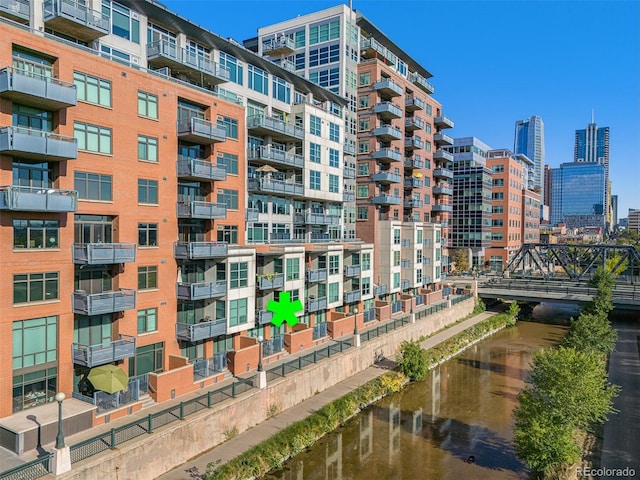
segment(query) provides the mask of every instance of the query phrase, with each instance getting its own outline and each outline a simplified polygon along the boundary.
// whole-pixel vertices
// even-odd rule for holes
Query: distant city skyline
[[[543,171],[545,163],[544,123],[542,118],[536,115],[534,115],[527,119],[515,121],[514,144],[513,153],[525,155],[534,162],[533,169],[533,186],[539,188],[542,200],[544,200],[544,178]]]
[[[512,148],[514,122],[537,114],[544,119],[545,127],[546,163],[553,167],[573,160],[574,132],[589,123],[593,108],[597,124],[609,126],[611,130],[610,177],[613,183],[612,194],[618,194],[620,213],[640,206],[640,190],[636,187],[640,176],[640,108],[640,35],[637,23],[640,12],[640,3],[624,1],[562,2],[513,2],[471,1],[445,2],[354,0],[353,7],[362,12],[401,47],[423,64],[434,76],[430,81],[436,86],[435,98],[444,105],[444,114],[450,116],[457,124],[450,134],[457,138],[474,136],[497,148]],[[256,36],[257,28],[346,2],[278,0],[269,2],[270,8],[264,8],[266,2],[249,0],[164,0],[167,8],[190,18],[223,37],[232,37],[239,41]],[[430,32],[429,37],[416,37],[416,32],[425,32],[417,25],[428,17],[433,24],[440,22],[453,26],[451,30],[435,34],[446,36],[446,43],[440,43]],[[536,32],[536,56],[541,62],[533,69],[530,55],[523,55],[522,32]],[[606,62],[606,68],[591,68],[595,58],[605,58],[614,54],[626,60],[618,62]],[[598,24],[598,35],[584,25]],[[472,25],[474,28],[457,28],[453,25]],[[202,6],[211,3],[210,15]]]

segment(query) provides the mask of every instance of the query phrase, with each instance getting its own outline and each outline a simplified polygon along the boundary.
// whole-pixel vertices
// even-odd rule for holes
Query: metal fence
[[[351,340],[343,340],[326,346],[322,348],[301,356],[291,361],[283,363],[266,371],[267,382],[284,377],[289,374],[302,369],[307,366],[315,363],[338,353],[340,353],[352,346]]]
[[[384,333],[387,333],[396,329],[411,322],[409,316],[395,319],[391,322],[386,323],[378,326],[374,328],[361,332],[361,341],[368,341],[377,337]]]
[[[438,312],[447,308],[447,300],[434,304],[430,305],[416,312],[415,311],[415,315],[416,321],[426,317]]]
[[[48,453],[43,456],[27,463],[15,467],[0,473],[0,480],[34,480],[39,478],[48,474],[50,470],[50,464],[52,456],[52,453]]]

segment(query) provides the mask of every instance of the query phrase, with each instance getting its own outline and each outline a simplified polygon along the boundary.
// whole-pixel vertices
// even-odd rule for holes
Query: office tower
[[[627,222],[627,228],[630,230],[640,234],[640,209],[629,209],[628,213]]]
[[[552,168],[548,165],[544,165],[544,174],[543,205],[548,206],[551,210],[552,200]]]
[[[551,223],[555,225],[563,222],[569,228],[592,227],[600,227],[605,228],[606,218],[604,209],[606,192],[605,187],[605,166],[597,163],[584,163],[572,162],[561,164],[560,168],[553,169],[552,186],[552,210]]]
[[[257,38],[244,41],[245,46],[263,52],[280,39],[289,39],[293,47],[275,60],[282,64],[287,64],[312,81],[347,98],[348,104],[345,113],[346,146],[355,157],[345,157],[357,168],[353,183],[345,182],[345,191],[356,199],[355,217],[357,237],[376,246],[376,258],[374,276],[375,290],[382,305],[391,305],[393,312],[398,312],[402,295],[418,295],[423,287],[436,290],[448,261],[442,248],[446,240],[451,193],[451,171],[446,168],[450,156],[437,148],[453,141],[442,129],[453,127],[453,121],[442,114],[441,105],[433,99],[434,88],[427,80],[431,74],[360,13],[352,10],[343,4],[335,7],[259,28]]]
[[[585,129],[576,130],[575,134],[574,157],[574,162],[585,163],[597,163],[603,165],[605,170],[604,184],[605,192],[605,196],[604,211],[607,218],[607,225],[611,220],[611,213],[610,196],[611,194],[609,170],[609,127],[598,127],[595,122],[593,114],[590,122]]]
[[[453,145],[443,147],[444,152],[453,158],[452,170],[453,174],[453,206],[452,221],[449,246],[453,248],[460,248],[472,251],[472,267],[484,268],[485,258],[485,249],[491,245],[492,171],[487,165],[488,152],[492,149],[487,145],[475,137],[455,138]]]
[[[618,223],[618,195],[611,195],[611,201],[612,221],[612,225],[613,227],[617,227]]]
[[[526,186],[526,188],[537,190],[544,199],[544,190],[545,186],[544,181],[545,152],[544,133],[544,124],[542,118],[538,116],[533,116],[526,120],[516,121],[515,127],[514,144],[514,153],[519,154],[523,154],[533,161],[531,168],[533,174],[531,177],[532,183]]]

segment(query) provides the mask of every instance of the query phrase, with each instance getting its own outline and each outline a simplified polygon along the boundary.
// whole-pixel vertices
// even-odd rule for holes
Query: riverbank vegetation
[[[514,411],[514,441],[517,455],[532,469],[537,477],[546,480],[571,478],[572,466],[581,458],[580,446],[585,435],[604,423],[608,414],[613,412],[612,401],[618,391],[618,387],[607,382],[606,357],[615,348],[616,334],[607,318],[613,309],[612,292],[614,277],[607,269],[598,269],[591,283],[598,290],[592,301],[583,307],[577,319],[571,321],[569,332],[558,348],[542,350],[536,353],[533,360],[529,383],[518,396],[519,404]]]

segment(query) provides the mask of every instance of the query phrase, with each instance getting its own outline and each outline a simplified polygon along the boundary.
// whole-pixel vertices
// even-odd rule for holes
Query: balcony
[[[177,46],[174,41],[163,40],[159,40],[147,45],[147,60],[150,67],[158,68],[168,67],[179,72],[188,78],[190,82],[202,85],[216,85],[230,81],[230,70],[227,66],[222,66],[200,54],[197,54]]]
[[[284,274],[280,273],[275,273],[271,274],[257,274],[257,288],[260,290],[267,290],[280,289],[284,287]]]
[[[433,135],[433,139],[435,144],[438,145],[453,145],[454,141],[454,139],[450,136],[442,132],[438,132]]]
[[[390,79],[386,78],[378,81],[374,83],[374,89],[380,94],[387,97],[392,97],[401,96],[403,92],[403,87]]]
[[[404,183],[404,188],[409,189],[418,188],[422,188],[423,186],[423,181],[419,179],[412,177],[408,178],[405,178]]]
[[[372,175],[372,180],[379,183],[384,184],[401,183],[402,180],[400,175],[393,173],[385,171],[381,171],[376,173]]]
[[[269,324],[271,321],[273,317],[274,313],[270,311],[266,310],[260,310],[257,312],[258,320],[259,324],[262,325]]]
[[[356,155],[356,149],[355,144],[351,143],[349,143],[345,141],[343,144],[343,153],[347,155],[354,156]]]
[[[280,180],[276,180],[265,177],[261,177],[257,178],[249,178],[247,183],[249,191],[278,193],[279,194],[298,196],[304,196],[304,185]]]
[[[217,219],[225,219],[227,211],[226,205],[222,204],[203,201],[194,201],[178,202],[176,205],[177,218],[204,219],[212,220]]]
[[[432,205],[432,212],[451,212],[454,210],[453,209],[452,205],[446,204],[441,204],[435,203],[433,204]]]
[[[328,335],[327,330],[327,324],[326,322],[322,322],[317,324],[313,326],[313,331],[312,338],[313,340],[317,340],[325,337]]]
[[[360,48],[362,57],[367,59],[372,58],[377,58],[389,65],[397,65],[397,56],[381,44],[376,41],[373,37],[365,38],[361,37],[360,44]]]
[[[327,297],[322,297],[320,298],[311,298],[307,299],[307,306],[306,310],[308,314],[309,313],[315,312],[327,309],[328,302],[327,301]]]
[[[423,162],[421,159],[406,157],[404,160],[404,167],[407,169],[421,169],[423,166]]]
[[[21,104],[54,111],[77,105],[77,94],[75,85],[52,77],[10,67],[0,69],[0,96]]]
[[[452,196],[453,194],[453,189],[449,187],[445,186],[434,186],[432,189],[433,194],[436,195],[445,195]]]
[[[193,117],[189,118],[178,120],[177,125],[177,135],[179,139],[202,145],[209,145],[220,142],[226,141],[226,133],[225,129],[216,127],[211,121]]]
[[[176,323],[176,335],[177,339],[189,342],[196,342],[219,336],[225,335],[227,331],[227,324],[226,319],[215,319],[217,320],[204,321],[194,324]]]
[[[295,51],[295,43],[293,39],[287,36],[282,36],[279,38],[275,38],[263,43],[262,47],[262,51],[263,55],[268,56],[274,56],[289,55]]]
[[[400,140],[403,136],[402,131],[397,128],[390,126],[379,126],[374,129],[373,132],[374,135],[384,142],[389,142],[395,140]]]
[[[410,288],[410,284],[409,280],[401,280],[401,288],[402,290],[406,290]]]
[[[305,273],[306,282],[311,283],[323,282],[327,280],[328,273],[327,269],[317,269],[315,270],[307,270]]]
[[[386,120],[390,120],[400,118],[403,116],[403,112],[401,108],[391,102],[382,102],[374,105],[373,112],[379,115],[382,119]]]
[[[86,42],[89,42],[106,35],[110,34],[110,20],[108,16],[99,11],[95,11],[87,8],[83,3],[75,0],[46,0],[43,5],[43,19],[46,27]]]
[[[345,266],[344,269],[344,276],[349,278],[356,277],[360,276],[361,272],[361,266],[359,265],[354,265],[350,266]]]
[[[423,201],[421,200],[405,200],[404,203],[404,208],[422,208],[423,206]]]
[[[372,200],[374,204],[383,205],[400,205],[402,200],[400,196],[384,195],[375,195]]]
[[[442,129],[450,128],[454,128],[454,124],[453,120],[448,117],[444,115],[440,115],[435,117],[434,118],[434,124],[438,127]]]
[[[454,158],[453,154],[441,149],[437,149],[433,154],[433,160],[436,161],[444,161],[453,162]]]
[[[218,281],[216,282],[182,283],[177,283],[176,290],[178,300],[193,301],[224,297],[227,291],[227,286],[225,281]]]
[[[411,263],[409,259],[402,259],[400,264],[401,268],[409,268],[411,267]]]
[[[436,178],[440,178],[453,179],[453,171],[449,169],[443,168],[437,168],[433,170],[433,177]]]
[[[304,129],[295,125],[286,123],[284,120],[278,117],[272,117],[261,115],[256,115],[247,118],[247,129],[255,134],[262,135],[269,135],[273,138],[283,141],[289,141],[304,140]]]
[[[415,85],[428,94],[433,94],[435,91],[435,87],[429,82],[420,74],[414,72],[409,74],[409,80]]]
[[[30,0],[0,0],[0,15],[8,17],[20,23],[28,23],[30,19]]]
[[[405,130],[410,132],[413,131],[417,130],[424,129],[425,123],[423,119],[419,117],[407,117],[409,118],[405,118]]]
[[[73,291],[73,313],[75,313],[89,316],[107,314],[128,310],[135,309],[136,303],[136,291],[132,289],[120,289],[116,291],[97,293],[91,294],[81,290]]]
[[[426,266],[430,265],[431,263],[430,257],[424,256],[422,258],[422,264]]]
[[[259,219],[259,210],[256,208],[247,208],[245,218],[247,222],[257,222]]]
[[[405,97],[405,110],[408,112],[413,112],[419,110],[424,110],[425,106],[425,102],[421,99],[417,97]]]
[[[349,292],[345,292],[343,296],[344,303],[348,304],[357,302],[361,300],[361,293],[360,289],[355,291]]]
[[[374,295],[377,296],[383,296],[387,294],[387,286],[385,283],[384,285],[374,286],[373,291]]]
[[[383,148],[373,152],[372,157],[373,158],[383,163],[400,162],[402,161],[402,153],[399,151],[393,150],[389,148]]]
[[[404,146],[405,150],[410,150],[421,149],[424,147],[424,143],[422,139],[417,136],[413,136],[415,137],[411,137],[405,138],[404,142]]]
[[[257,148],[252,148],[248,150],[248,160],[253,161],[263,161],[274,164],[299,168],[303,168],[304,164],[304,157],[301,155],[291,153],[267,146],[261,146]]]
[[[354,168],[346,167],[342,168],[343,174],[343,178],[346,179],[355,179],[356,177],[356,172]]]
[[[322,213],[305,213],[305,222],[303,223],[314,225],[340,225],[341,216],[330,215]]]
[[[111,363],[133,357],[136,350],[136,338],[132,336],[119,334],[118,340],[108,341],[101,344],[93,345],[87,345],[76,343],[72,343],[73,364],[84,366],[91,368],[101,365]]]
[[[21,157],[28,157],[33,160],[54,161],[59,161],[77,158],[77,142],[75,138],[56,134],[51,132],[22,127],[0,127],[0,154]]]
[[[73,251],[73,264],[90,265],[119,264],[136,262],[136,244],[130,243],[74,243],[72,247]]]
[[[355,194],[354,192],[344,191],[343,194],[343,202],[355,202],[356,198],[355,199]]]
[[[15,186],[2,186],[0,189],[0,210],[19,211],[46,212],[73,212],[77,211],[77,191],[62,190],[47,188],[39,188]]]
[[[204,159],[194,158],[180,158],[177,162],[177,177],[179,178],[198,181],[224,181],[226,178],[226,167],[222,165],[217,165]]]
[[[227,257],[228,253],[228,246],[226,243],[214,242],[176,242],[174,245],[174,258],[178,259],[187,260],[209,259]]]

